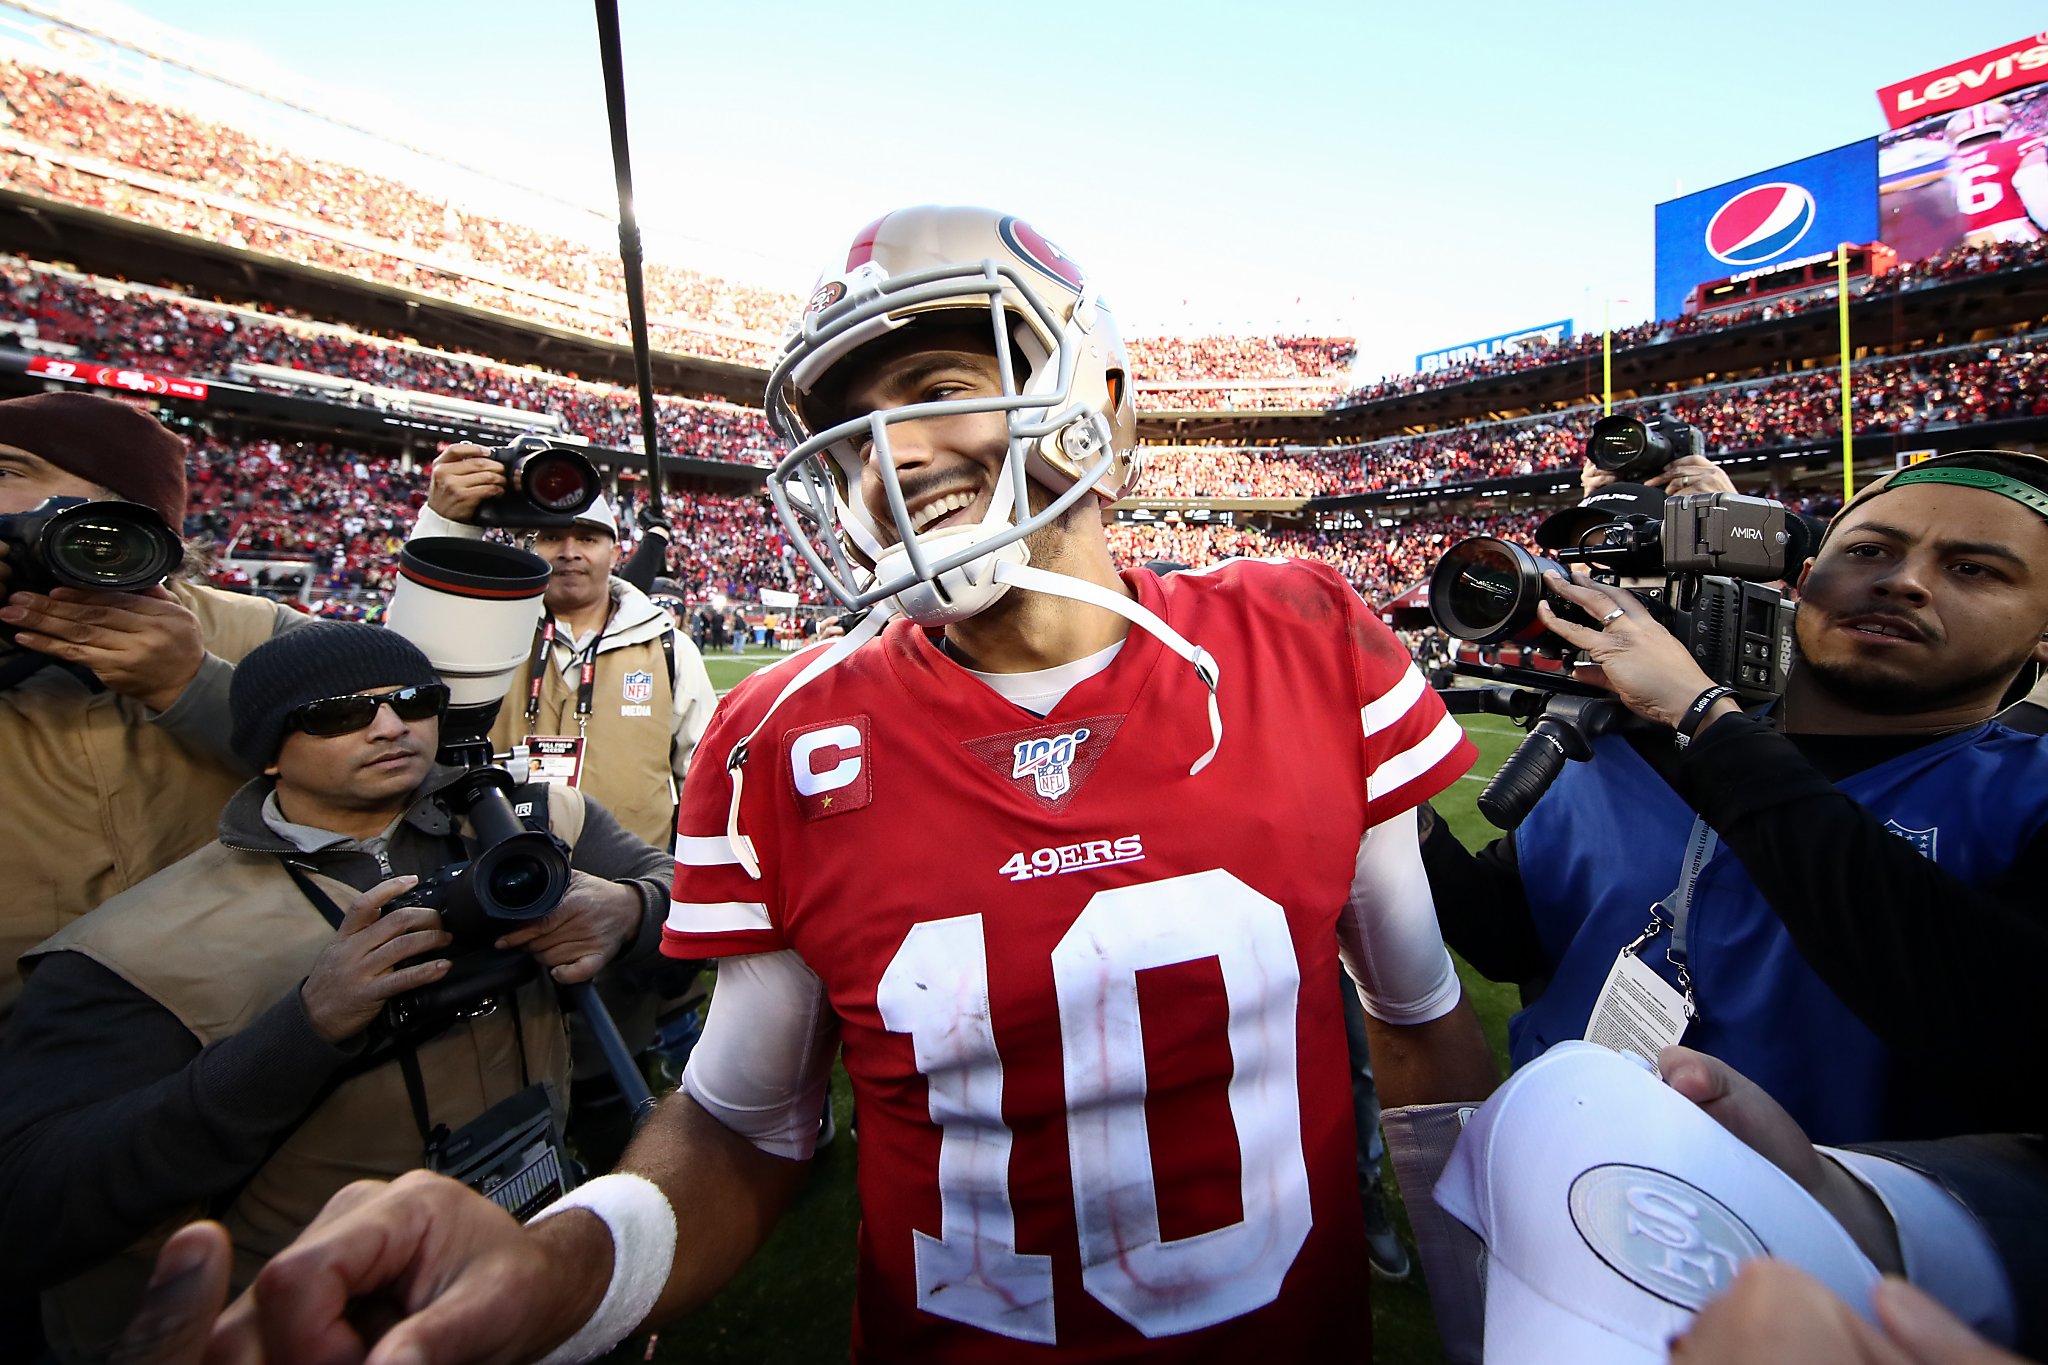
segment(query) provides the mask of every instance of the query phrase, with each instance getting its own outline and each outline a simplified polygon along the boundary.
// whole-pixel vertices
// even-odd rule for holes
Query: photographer
[[[103,592],[62,585],[48,591],[19,591],[26,549],[0,538],[0,663],[0,749],[11,761],[0,813],[10,833],[10,890],[0,917],[0,1037],[4,1039],[19,987],[16,958],[71,920],[206,843],[223,803],[246,776],[226,750],[228,680],[234,660],[305,618],[263,599],[226,593],[177,577],[141,592]],[[154,510],[173,534],[182,526],[186,500],[184,444],[154,419],[123,403],[83,393],[59,391],[0,401],[0,514],[21,515],[53,497],[126,500]]]
[[[1471,857],[1437,821],[1425,819],[1425,857],[1447,939],[1492,978],[1524,982],[1530,1004],[1509,1026],[1517,1066],[1562,1040],[1582,1037],[1624,949],[1662,978],[1674,1001],[1688,982],[1696,1010],[1684,1042],[1723,1059],[1773,1093],[1816,1140],[1831,1142],[2041,1129],[2048,1120],[2048,1073],[2034,1047],[2033,965],[2048,943],[2037,891],[2048,874],[2048,748],[1990,721],[2025,669],[2048,654],[2048,462],[1999,452],[1969,452],[1929,462],[1871,485],[1839,515],[1800,578],[1795,664],[1782,697],[1766,714],[1743,715],[1633,594],[1580,579],[1551,586],[1596,623],[1576,626],[1544,604],[1542,623],[1591,660],[1585,674],[1658,729],[1595,740],[1591,763],[1571,763],[1515,833]]]
[[[477,851],[449,793],[465,771],[434,763],[447,692],[418,648],[394,633],[361,624],[316,623],[254,650],[233,677],[234,749],[263,775],[239,790],[220,821],[220,839],[72,924],[31,954],[17,1028],[0,1062],[0,1275],[42,1287],[51,1342],[65,1359],[92,1359],[120,1330],[146,1275],[162,1223],[205,1211],[233,1233],[238,1287],[349,1181],[432,1165],[446,1170],[498,1115],[517,1115],[554,1148],[566,1106],[568,1047],[555,989],[534,970],[398,1027],[384,1013],[394,996],[448,979],[477,961],[522,963],[492,949],[523,949],[560,983],[586,981],[620,952],[652,955],[672,871],[666,855],[625,833],[601,806],[562,786],[547,788],[545,826],[573,848],[568,894],[551,913],[491,942],[455,942],[431,908],[385,909],[423,876]]]
[[[544,602],[547,612],[527,666],[517,676],[491,740],[501,752],[530,734],[576,742],[581,767],[574,784],[601,800],[630,832],[661,848],[673,839],[676,794],[717,699],[695,644],[639,589],[617,578],[619,528],[602,498],[577,517],[574,528],[538,531],[532,548],[553,567]],[[474,522],[479,505],[506,492],[505,469],[481,446],[457,443],[443,452],[432,467],[429,498],[413,536],[481,536]],[[535,660],[540,660],[540,686],[534,687]],[[589,683],[581,679],[586,663],[592,669]]]
[[[490,737],[498,752],[527,742],[542,778],[575,786],[604,804],[626,830],[659,849],[673,847],[676,799],[692,755],[718,701],[695,643],[641,589],[619,578],[618,526],[609,505],[600,497],[567,528],[536,531],[530,547],[552,566],[543,602],[546,611]],[[413,536],[480,536],[474,522],[481,504],[507,491],[505,468],[480,445],[458,444],[445,449],[432,468],[429,498]],[[662,961],[641,974],[609,973],[599,985],[629,1047],[638,1054],[655,1043],[658,1020],[678,1012],[698,969]],[[628,1120],[594,1044],[579,1025],[575,1031],[577,1144],[596,1165],[609,1165],[628,1137]]]

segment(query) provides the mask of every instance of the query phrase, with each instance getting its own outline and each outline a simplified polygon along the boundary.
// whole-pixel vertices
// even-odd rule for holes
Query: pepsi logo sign
[[[1056,246],[1019,217],[1005,217],[998,227],[1004,241],[1020,258],[1048,277],[1077,292],[1084,287],[1084,277],[1078,265]]]
[[[1814,226],[1818,210],[1813,195],[1804,187],[1787,182],[1776,182],[1747,188],[1724,203],[1710,219],[1705,234],[1705,249],[1718,261],[1735,267],[1750,267],[1776,259],[1790,252]]]

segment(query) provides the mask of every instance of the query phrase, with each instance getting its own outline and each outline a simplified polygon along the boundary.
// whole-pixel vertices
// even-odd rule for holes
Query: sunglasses
[[[442,716],[451,696],[446,684],[436,683],[402,688],[382,693],[345,695],[319,699],[301,705],[288,714],[285,723],[287,729],[299,731],[314,737],[332,737],[361,730],[372,724],[380,706],[388,705],[401,721],[417,722]]]

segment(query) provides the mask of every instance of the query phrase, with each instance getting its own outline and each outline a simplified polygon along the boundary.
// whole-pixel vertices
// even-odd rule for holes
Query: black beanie
[[[174,533],[182,534],[187,496],[185,443],[153,417],[122,402],[82,392],[60,390],[0,401],[0,441],[31,453],[76,476],[157,511]]]
[[[384,628],[357,623],[317,622],[286,631],[254,649],[235,668],[231,686],[232,750],[251,770],[261,771],[274,762],[282,742],[286,718],[298,707],[312,701],[374,689],[422,685],[441,681],[425,655],[407,638]]]

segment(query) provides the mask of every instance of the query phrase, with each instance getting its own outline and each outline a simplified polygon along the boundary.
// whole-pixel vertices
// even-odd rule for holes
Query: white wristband
[[[579,1330],[541,1360],[540,1365],[572,1365],[602,1356],[626,1337],[650,1313],[668,1279],[674,1257],[678,1229],[671,1204],[658,1186],[637,1174],[613,1173],[589,1182],[546,1207],[527,1221],[529,1227],[566,1210],[584,1208],[598,1216],[606,1225],[614,1244],[611,1281],[601,1302]]]

